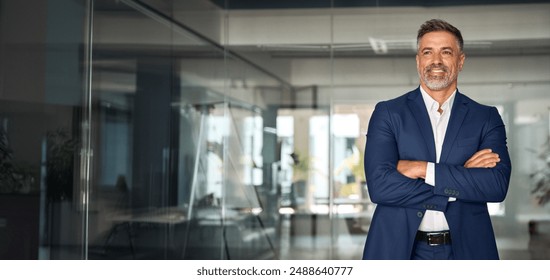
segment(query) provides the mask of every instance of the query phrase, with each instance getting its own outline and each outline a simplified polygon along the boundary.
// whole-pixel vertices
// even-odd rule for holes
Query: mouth
[[[448,71],[446,67],[445,66],[437,65],[439,66],[431,65],[427,67],[426,66],[425,73],[426,75],[433,76],[441,76],[445,75]]]

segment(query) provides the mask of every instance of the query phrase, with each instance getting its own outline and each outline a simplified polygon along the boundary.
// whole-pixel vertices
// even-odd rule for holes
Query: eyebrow
[[[434,48],[432,47],[425,47],[419,50],[422,52],[423,51],[430,50],[434,50]],[[455,50],[451,47],[447,46],[448,47],[442,47],[441,50],[449,50],[453,51]]]

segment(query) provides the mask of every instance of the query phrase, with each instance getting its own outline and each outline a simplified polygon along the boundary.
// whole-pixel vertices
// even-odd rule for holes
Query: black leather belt
[[[451,236],[449,231],[429,232],[417,231],[416,237],[416,241],[428,242],[426,243],[431,246],[444,245],[451,244]]]

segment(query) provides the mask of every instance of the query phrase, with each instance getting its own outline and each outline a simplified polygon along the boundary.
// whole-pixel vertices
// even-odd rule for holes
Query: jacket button
[[[419,211],[418,213],[417,211],[417,215],[419,218],[423,217],[423,213]]]

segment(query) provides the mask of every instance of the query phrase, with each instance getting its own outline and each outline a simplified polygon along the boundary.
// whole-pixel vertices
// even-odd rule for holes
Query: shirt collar
[[[439,103],[435,100],[420,86],[421,95],[422,95],[426,108],[429,112],[435,112],[437,111],[439,107]],[[455,88],[455,90],[451,95],[443,104],[441,107],[444,113],[445,112],[449,112],[452,107],[451,105],[453,104],[456,94],[457,90]]]

